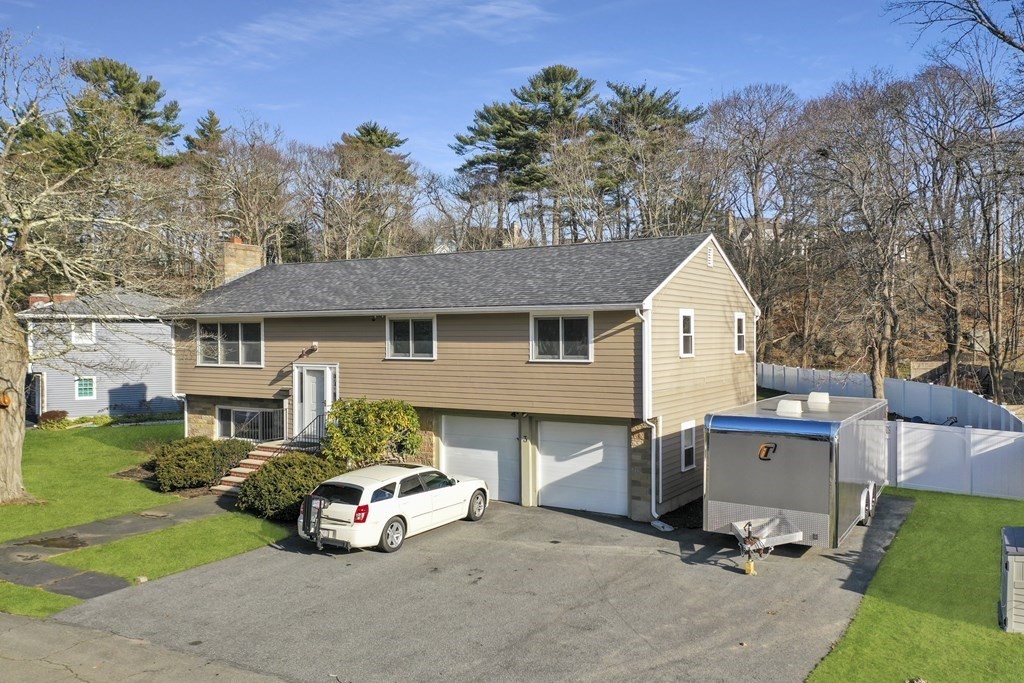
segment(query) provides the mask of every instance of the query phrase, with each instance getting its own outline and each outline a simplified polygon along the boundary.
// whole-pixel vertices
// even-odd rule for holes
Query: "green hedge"
[[[155,455],[155,475],[161,490],[165,491],[214,485],[243,459],[250,451],[252,447],[250,443],[235,439],[217,441],[202,436],[187,438],[171,442],[162,446]]]
[[[390,400],[371,401],[366,399],[336,401],[330,410],[326,426],[326,435],[322,444],[324,458],[334,462],[343,463],[352,468],[367,466],[381,461],[399,459],[416,454],[421,444],[418,415],[413,407],[404,401]]]
[[[343,468],[320,457],[302,452],[294,452],[279,456],[269,461],[244,481],[240,488],[237,503],[239,509],[253,512],[264,518],[288,521],[297,519],[302,498],[323,481],[342,473]]]

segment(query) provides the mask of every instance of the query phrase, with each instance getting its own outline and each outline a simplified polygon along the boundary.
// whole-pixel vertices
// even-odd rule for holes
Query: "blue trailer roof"
[[[705,427],[707,431],[718,432],[742,432],[772,434],[784,434],[804,436],[812,438],[827,440],[832,439],[841,423],[789,418],[708,414],[705,419]]]
[[[807,403],[807,395],[787,394],[707,415],[705,419],[706,430],[718,432],[751,432],[777,434],[789,434],[828,439],[835,435],[841,423],[859,416],[873,409],[886,406],[885,399],[845,397],[830,397],[827,409],[812,410]],[[800,401],[804,410],[800,416],[778,415],[777,410],[778,403],[783,400]]]

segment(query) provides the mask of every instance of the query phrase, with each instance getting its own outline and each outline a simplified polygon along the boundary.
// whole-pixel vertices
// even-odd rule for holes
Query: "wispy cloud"
[[[302,8],[271,12],[232,28],[204,35],[190,45],[207,59],[220,63],[229,60],[239,65],[254,68],[268,67],[289,56],[330,43],[391,33],[404,40],[416,40],[426,36],[464,33],[503,42],[524,38],[537,23],[552,20],[551,16],[534,0],[363,0],[358,2],[341,2],[309,4]]]

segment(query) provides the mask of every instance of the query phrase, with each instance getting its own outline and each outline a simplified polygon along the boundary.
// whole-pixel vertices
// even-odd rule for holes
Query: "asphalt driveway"
[[[459,522],[408,540],[400,553],[317,551],[297,539],[94,599],[59,614],[58,620],[108,631],[297,681],[448,680],[696,680],[801,681],[846,628],[884,550],[909,511],[910,500],[884,497],[872,527],[857,529],[838,552],[784,549],[758,564],[758,577],[743,575],[742,561],[729,538],[686,529],[663,535],[648,525],[608,518],[494,503],[481,523]]]

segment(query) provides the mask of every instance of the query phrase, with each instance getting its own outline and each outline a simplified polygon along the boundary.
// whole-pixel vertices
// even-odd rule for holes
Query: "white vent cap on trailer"
[[[828,392],[810,392],[807,401],[809,410],[812,412],[824,412],[828,411],[830,403],[830,396]]]
[[[778,402],[776,410],[777,414],[781,416],[796,417],[800,417],[802,414],[802,405],[800,400],[783,399]]]

